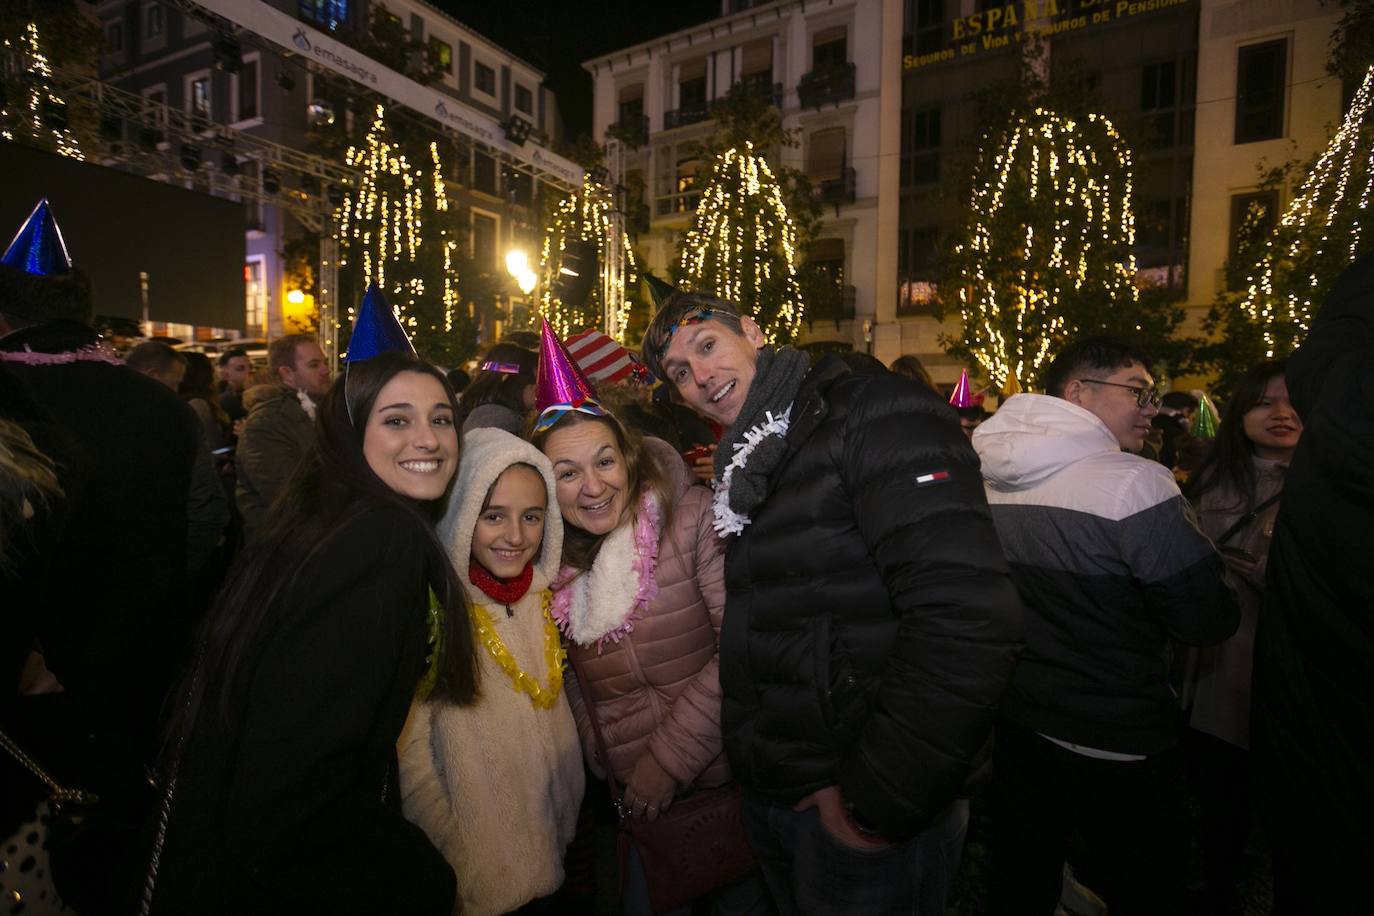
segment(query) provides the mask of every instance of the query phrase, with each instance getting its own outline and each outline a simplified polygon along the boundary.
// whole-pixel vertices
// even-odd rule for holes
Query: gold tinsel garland
[[[563,665],[565,654],[558,629],[550,614],[551,592],[545,589],[541,595],[541,610],[544,621],[545,641],[544,652],[548,673],[548,688],[542,687],[536,678],[522,671],[495,629],[492,619],[485,609],[474,603],[469,609],[475,633],[498,666],[511,680],[516,690],[527,694],[537,708],[547,709],[552,707],[558,698],[563,681]]]

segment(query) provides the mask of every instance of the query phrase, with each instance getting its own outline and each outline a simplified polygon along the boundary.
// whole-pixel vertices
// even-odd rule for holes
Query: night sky
[[[721,0],[503,0],[476,2],[472,0],[429,0],[448,14],[546,72],[547,84],[558,97],[568,139],[591,131],[592,77],[580,67],[582,61],[720,16]]]

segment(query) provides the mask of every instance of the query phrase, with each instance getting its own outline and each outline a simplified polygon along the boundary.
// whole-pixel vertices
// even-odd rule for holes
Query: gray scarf
[[[754,378],[742,409],[734,422],[724,433],[714,457],[714,468],[717,480],[722,480],[737,451],[747,443],[746,433],[767,422],[769,415],[776,418],[787,414],[810,367],[807,355],[790,347],[776,348],[767,346],[759,350]],[[745,465],[734,469],[729,482],[728,508],[746,518],[766,497],[769,478],[786,452],[784,436],[772,435],[759,440],[754,446]]]

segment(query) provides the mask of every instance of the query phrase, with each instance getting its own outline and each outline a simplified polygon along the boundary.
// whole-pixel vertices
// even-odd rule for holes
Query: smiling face
[[[765,342],[758,325],[749,317],[741,317],[742,334],[717,320],[709,319],[680,327],[673,336],[661,362],[667,379],[676,389],[686,404],[703,416],[728,427],[740,413],[756,371],[757,351]]]
[[[475,525],[472,544],[472,557],[491,574],[502,580],[517,577],[537,554],[542,541],[547,503],[547,491],[543,477],[530,465],[516,464],[506,469],[493,485]]]
[[[392,377],[378,393],[364,431],[363,454],[370,468],[392,491],[414,500],[427,501],[442,497],[457,468],[459,446],[452,406],[442,384],[430,374],[405,370]]]
[[[1302,423],[1289,400],[1285,377],[1278,375],[1269,380],[1258,403],[1243,415],[1242,423],[1245,434],[1252,444],[1255,455],[1262,459],[1283,460],[1290,458],[1302,432]]]
[[[608,424],[599,420],[573,421],[565,417],[544,439],[543,450],[553,464],[556,495],[564,522],[593,535],[603,535],[613,530],[629,515],[629,478],[627,464],[614,432]]]
[[[1084,373],[1083,378],[1099,381],[1105,384],[1086,383],[1078,379],[1072,380],[1065,387],[1064,398],[1091,412],[1104,422],[1123,449],[1130,452],[1139,452],[1151,430],[1151,420],[1159,411],[1158,406],[1147,403],[1144,407],[1138,406],[1137,395],[1126,388],[1153,389],[1154,379],[1148,370],[1138,361],[1105,375]]]

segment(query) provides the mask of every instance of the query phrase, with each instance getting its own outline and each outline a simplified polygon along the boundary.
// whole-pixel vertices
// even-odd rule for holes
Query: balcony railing
[[[817,200],[823,204],[832,204],[837,208],[844,204],[852,204],[856,198],[856,173],[854,167],[845,167],[839,177],[819,181],[814,185],[813,192]]]
[[[649,132],[649,120],[647,116],[641,116],[637,118],[626,119],[610,124],[606,131],[607,136],[621,141],[635,150],[647,144]]]
[[[667,216],[678,213],[687,213],[695,211],[699,203],[701,195],[701,188],[696,188],[662,196],[656,197],[654,214],[658,217]]]
[[[768,105],[781,108],[783,96],[783,85],[779,82],[767,82],[767,74],[760,73],[752,76],[743,78],[740,83],[745,93]]]
[[[855,65],[852,61],[841,64],[823,66],[803,75],[799,81],[797,89],[800,104],[804,108],[814,108],[819,110],[823,105],[849,100],[855,98]]]
[[[664,111],[664,129],[666,130],[698,123],[709,119],[710,105],[706,102],[692,104],[678,109]]]
[[[815,321],[834,321],[837,327],[841,321],[853,320],[855,316],[856,289],[853,285],[824,282],[809,284],[806,293],[806,318],[809,328],[813,330]]]

